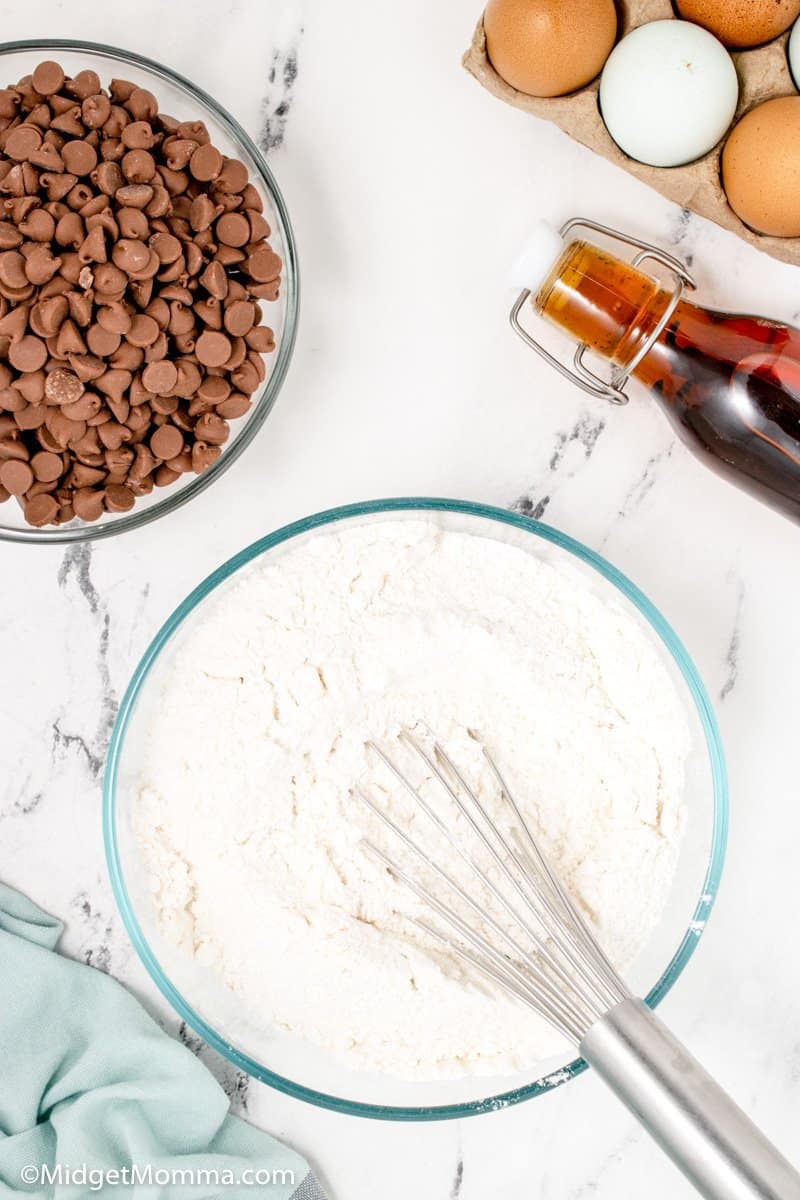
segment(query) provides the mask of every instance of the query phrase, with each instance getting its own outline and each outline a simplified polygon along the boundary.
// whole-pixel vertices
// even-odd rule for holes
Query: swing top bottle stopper
[[[521,290],[510,312],[511,325],[524,342],[560,373],[595,398],[626,405],[632,378],[645,384],[688,447],[720,475],[795,520],[800,522],[800,330],[767,318],[707,310],[686,298],[696,287],[684,264],[661,249],[588,219],[575,218],[558,231],[543,223],[537,225],[513,269],[513,281]],[[577,343],[571,367],[563,363],[531,333],[530,309],[569,335]],[[583,232],[624,245],[626,256],[619,258],[582,237]],[[584,360],[590,350],[609,362],[610,370],[598,374]],[[670,278],[666,284],[646,270],[647,265]]]

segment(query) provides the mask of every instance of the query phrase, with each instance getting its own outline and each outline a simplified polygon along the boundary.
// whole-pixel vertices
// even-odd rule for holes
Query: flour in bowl
[[[136,831],[147,864],[160,930],[171,942],[218,974],[253,1020],[292,1032],[335,1054],[350,1067],[412,1078],[506,1073],[524,1069],[563,1049],[561,1039],[543,1022],[405,919],[423,908],[359,843],[371,817],[350,790],[363,779],[378,783],[384,810],[407,823],[409,804],[364,745],[370,738],[389,747],[402,729],[424,721],[468,773],[481,769],[480,751],[467,731],[476,729],[498,759],[520,806],[617,967],[626,969],[657,924],[672,882],[683,821],[682,799],[689,733],[680,699],[654,644],[622,609],[595,596],[577,572],[557,569],[519,548],[421,520],[397,519],[327,531],[282,546],[206,602],[194,615],[165,677],[147,739],[136,809]]]

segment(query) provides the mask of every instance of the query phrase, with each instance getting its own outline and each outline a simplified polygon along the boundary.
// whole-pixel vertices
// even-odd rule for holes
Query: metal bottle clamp
[[[509,314],[511,326],[524,342],[562,375],[596,398],[603,398],[617,405],[627,404],[629,398],[624,389],[631,374],[652,348],[668,324],[686,288],[695,289],[695,283],[685,266],[676,258],[641,240],[585,218],[573,218],[560,229],[560,236],[565,239],[577,228],[590,230],[638,249],[630,265],[637,267],[648,258],[658,262],[673,274],[675,282],[671,297],[659,321],[632,359],[625,367],[614,367],[609,382],[603,379],[588,368],[583,361],[584,355],[590,347],[584,343],[577,345],[573,360],[573,369],[563,364],[528,333],[520,322],[520,314],[531,293],[531,289],[524,289],[517,298]]]

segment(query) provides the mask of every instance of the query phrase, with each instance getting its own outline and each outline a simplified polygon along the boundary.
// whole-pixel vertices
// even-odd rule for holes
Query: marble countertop
[[[156,994],[131,948],[112,899],[101,843],[100,787],[108,735],[125,682],[155,629],[189,589],[231,553],[289,520],[337,503],[389,495],[431,494],[478,499],[539,516],[600,551],[636,581],[669,618],[689,648],[716,703],[730,765],[732,816],[729,857],[718,906],[693,963],[662,1007],[668,1021],[783,1149],[796,1154],[800,1083],[796,870],[800,823],[795,767],[800,659],[797,614],[800,574],[797,528],[718,480],[689,455],[644,393],[622,410],[590,399],[552,373],[509,332],[504,272],[532,218],[589,215],[661,243],[691,262],[707,302],[798,320],[797,273],[678,209],[547,125],[494,101],[460,68],[480,0],[308,3],[253,0],[139,0],[135,22],[123,6],[79,0],[28,0],[3,7],[3,37],[70,36],[119,44],[163,60],[217,96],[261,143],[284,192],[299,243],[304,293],[296,355],[276,410],[242,460],[214,487],[161,523],[101,544],[67,548],[3,545],[0,615],[0,875],[66,921],[65,950],[131,986],[168,1028],[196,1045]],[[245,1115],[306,1153],[335,1200],[483,1200],[484,1196],[607,1200],[643,1194],[663,1200],[694,1194],[631,1119],[589,1074],[546,1097],[492,1115],[428,1125],[372,1123],[315,1109],[248,1080],[200,1048]]]

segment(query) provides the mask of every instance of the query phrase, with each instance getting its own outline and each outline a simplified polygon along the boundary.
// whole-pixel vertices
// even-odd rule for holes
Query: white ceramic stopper
[[[556,228],[544,221],[539,221],[533,227],[530,235],[511,267],[509,274],[509,285],[519,290],[527,289],[534,293],[538,292],[564,248],[563,239]]]

